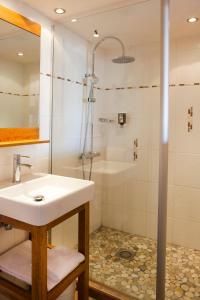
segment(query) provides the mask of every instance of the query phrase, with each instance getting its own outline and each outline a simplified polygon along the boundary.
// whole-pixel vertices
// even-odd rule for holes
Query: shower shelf
[[[111,119],[103,118],[99,118],[99,122],[104,123],[115,123],[115,120]]]
[[[96,184],[104,186],[115,186],[122,183],[126,182],[126,180],[132,176],[135,171],[135,163],[124,162],[118,161],[100,160],[93,163],[92,174],[92,179]],[[82,176],[82,168],[81,166],[73,169],[73,174],[71,174],[72,176],[81,178]],[[90,168],[90,164],[86,164],[85,167],[85,175],[89,174]]]

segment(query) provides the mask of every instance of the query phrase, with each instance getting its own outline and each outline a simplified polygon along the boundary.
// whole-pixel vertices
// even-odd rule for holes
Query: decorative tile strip
[[[8,92],[0,91],[0,94],[5,95],[13,96],[24,97],[32,97],[35,96],[33,97],[38,96],[41,94],[23,94]]]
[[[97,86],[94,87],[95,89],[104,91],[121,90],[140,89],[161,88],[159,84],[154,84],[152,85],[145,85],[135,86],[119,87],[115,87],[105,88]],[[40,75],[41,75],[49,77],[68,82],[79,85],[86,86],[90,86],[89,84],[77,80],[73,80],[69,78],[65,78],[60,76],[53,76],[50,74],[41,72]],[[170,82],[169,87],[179,87],[196,86],[200,86],[200,82],[196,82],[192,83],[171,83]],[[2,93],[1,91],[0,93]]]
[[[24,94],[22,95],[17,95],[19,96],[28,97],[32,96],[31,97],[39,96],[41,94]]]
[[[146,88],[150,88],[150,86],[139,86],[140,89]]]

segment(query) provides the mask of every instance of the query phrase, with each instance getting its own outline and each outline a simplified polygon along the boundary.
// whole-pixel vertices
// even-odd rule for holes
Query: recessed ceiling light
[[[17,55],[20,56],[24,56],[24,53],[22,52],[18,52]]]
[[[196,17],[191,17],[187,19],[187,22],[192,23],[194,23],[198,21],[198,18]]]
[[[99,34],[97,30],[94,30],[93,36],[96,38],[100,37],[99,36]]]
[[[71,20],[72,24],[73,23],[77,22],[77,20],[78,19],[74,18],[72,19]]]
[[[63,14],[67,11],[65,9],[61,8],[55,8],[55,10],[54,11],[58,14]]]

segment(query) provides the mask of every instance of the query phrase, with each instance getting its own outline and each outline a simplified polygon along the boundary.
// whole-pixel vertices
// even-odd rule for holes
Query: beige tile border
[[[154,84],[152,85],[144,85],[134,86],[108,87],[102,87],[96,86],[95,89],[105,91],[122,90],[141,89],[160,88],[160,85],[158,84]],[[53,76],[54,79],[60,80],[68,82],[79,85],[86,86],[90,86],[86,84],[86,83],[70,79],[71,78],[66,78],[59,76]],[[169,84],[169,87],[181,87],[196,86],[200,86],[200,82],[196,82],[192,83],[173,83]],[[52,75],[48,73],[42,73],[42,72],[39,74],[45,76],[53,78],[52,77]]]
[[[22,97],[35,97],[41,95],[39,94],[22,94],[10,92],[0,91],[0,95],[8,95]]]

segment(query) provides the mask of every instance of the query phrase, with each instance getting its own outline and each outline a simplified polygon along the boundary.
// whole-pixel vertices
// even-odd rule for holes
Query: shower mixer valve
[[[138,139],[135,139],[133,143],[133,159],[134,161],[138,160]]]
[[[188,119],[187,126],[188,132],[191,132],[193,128],[193,107],[192,106],[188,108],[187,115]]]
[[[92,159],[96,157],[98,157],[102,154],[99,152],[88,152],[84,153],[81,153],[80,158],[81,159],[85,159],[83,158],[88,159]]]

